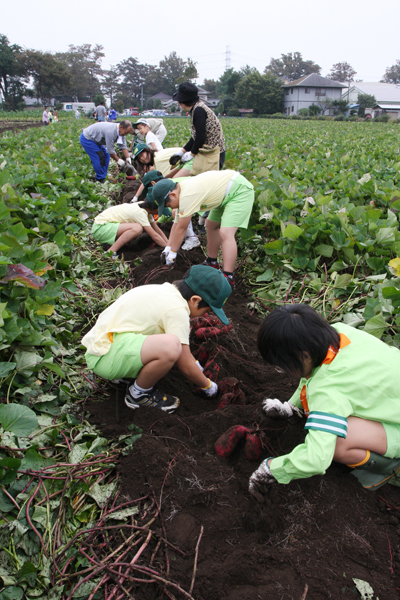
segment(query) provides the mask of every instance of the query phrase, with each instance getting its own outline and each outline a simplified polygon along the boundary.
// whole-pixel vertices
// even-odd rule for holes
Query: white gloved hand
[[[270,457],[262,462],[256,471],[254,471],[250,478],[249,483],[249,492],[253,495],[259,500],[262,501],[265,493],[268,491],[268,487],[278,481],[275,478],[272,474],[268,465],[268,461],[272,458]]]
[[[124,160],[120,159],[118,159],[117,163],[119,167],[120,167],[124,166],[125,162]]]
[[[181,158],[181,163],[183,164],[193,159],[193,156],[191,152],[185,152]]]
[[[134,196],[131,200],[130,203],[133,203],[138,202],[139,199],[138,196]]]
[[[209,386],[205,388],[201,388],[202,392],[208,397],[211,397],[209,398],[216,396],[218,392],[218,385],[210,380],[209,379],[210,384]]]
[[[126,157],[126,162],[130,164],[132,164],[131,158],[129,156],[127,159]]]
[[[204,370],[204,369],[198,360],[197,359],[196,364],[199,368],[201,371],[202,373]]]
[[[279,399],[265,399],[262,404],[264,412],[270,417],[274,418],[278,417],[283,418],[288,418],[293,416],[294,410],[298,411],[297,410],[290,401],[282,403]]]
[[[166,257],[166,264],[167,266],[171,266],[175,264],[177,253],[175,252],[169,251],[168,255]]]

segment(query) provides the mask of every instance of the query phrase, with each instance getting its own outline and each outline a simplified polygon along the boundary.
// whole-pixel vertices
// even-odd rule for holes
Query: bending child
[[[166,265],[173,265],[187,228],[192,216],[197,212],[211,210],[206,222],[208,256],[204,264],[219,269],[218,258],[219,250],[222,244],[222,272],[234,288],[235,282],[233,273],[237,255],[237,248],[235,236],[238,227],[247,228],[251,214],[254,201],[254,189],[251,183],[239,173],[231,170],[211,171],[182,180],[179,184],[168,178],[157,183],[153,189],[152,209],[158,208],[158,213],[162,214],[165,206],[177,210],[174,223],[170,233],[168,247],[169,251],[166,258]]]
[[[250,492],[260,498],[269,485],[277,482],[287,484],[293,479],[304,478],[324,473],[333,461],[345,464],[353,469],[352,474],[357,477],[364,487],[374,491],[394,476],[400,469],[400,351],[369,334],[341,323],[330,325],[311,308],[302,304],[286,306],[273,311],[265,318],[260,327],[257,340],[259,351],[266,362],[300,378],[299,386],[290,400],[283,403],[276,399],[266,399],[263,403],[264,410],[269,417],[289,418],[302,408],[307,419],[305,428],[308,432],[304,442],[287,455],[265,459],[251,477],[249,487]]]
[[[123,204],[110,207],[95,217],[92,229],[93,238],[100,243],[110,244],[109,251],[113,251],[113,258],[117,257],[117,253],[123,246],[137,237],[144,231],[150,236],[153,241],[163,248],[168,244],[168,240],[165,235],[155,222],[154,218],[136,204]]]
[[[189,344],[190,318],[203,315],[211,309],[224,324],[230,324],[222,308],[231,293],[231,288],[222,274],[209,267],[197,265],[192,267],[183,280],[157,285],[146,285],[137,287],[124,294],[114,303],[101,313],[95,325],[82,340],[82,344],[87,348],[86,359],[88,367],[98,375],[109,380],[124,378],[136,380],[127,387],[125,401],[128,408],[155,407],[169,413],[175,412],[180,403],[179,398],[164,393],[156,388],[157,382],[168,373],[175,363],[185,378],[201,389],[206,397],[214,397],[218,392],[218,385],[207,378],[191,353]]]

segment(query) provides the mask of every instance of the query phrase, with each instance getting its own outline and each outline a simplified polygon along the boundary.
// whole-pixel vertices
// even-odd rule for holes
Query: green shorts
[[[193,164],[194,158],[184,163],[181,167],[183,169],[188,169],[186,170],[191,171]],[[181,177],[183,178],[177,178],[180,180],[186,178]]]
[[[400,424],[396,424],[384,422],[381,422],[385,430],[387,438],[387,450],[384,456],[391,458],[396,458],[400,457]]]
[[[251,183],[243,176],[239,175],[234,179],[230,190],[228,194],[224,199],[221,205],[211,210],[208,219],[214,222],[220,223],[222,227],[234,227],[247,228],[250,218],[254,201],[254,189]]]
[[[85,357],[88,367],[96,374],[106,379],[110,380],[122,378],[136,378],[143,366],[141,359],[141,348],[147,336],[130,332],[125,333],[114,333],[113,338],[113,342],[107,354],[100,357],[86,353]]]
[[[102,243],[113,245],[116,239],[118,230],[120,223],[111,222],[102,224],[93,223],[92,230],[92,236],[97,242]]]

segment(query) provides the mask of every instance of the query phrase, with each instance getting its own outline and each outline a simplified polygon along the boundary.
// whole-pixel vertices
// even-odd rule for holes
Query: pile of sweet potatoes
[[[232,324],[228,325],[224,325],[215,315],[206,313],[204,316],[198,317],[193,318],[191,322],[192,327],[195,333],[195,337],[200,340],[204,340],[224,334],[228,333],[231,328],[232,328]]]
[[[245,439],[245,456],[250,461],[256,461],[260,459],[262,451],[266,441],[265,434],[261,429],[250,429],[241,425],[236,425],[229,428],[225,433],[221,435],[215,443],[215,450],[219,457],[227,457],[231,455],[242,439]]]

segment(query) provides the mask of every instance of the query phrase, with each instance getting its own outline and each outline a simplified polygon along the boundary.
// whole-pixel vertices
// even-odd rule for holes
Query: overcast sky
[[[282,53],[299,51],[305,60],[312,60],[322,67],[321,75],[326,76],[334,63],[348,61],[357,72],[355,78],[367,82],[379,81],[383,77],[386,67],[393,65],[400,56],[398,40],[399,4],[381,5],[371,0],[356,2],[341,0],[331,3],[314,0],[286,0],[282,1],[258,0],[235,2],[216,0],[205,0],[194,3],[151,0],[147,2],[147,8],[129,0],[114,1],[96,0],[72,0],[63,3],[44,0],[15,0],[2,7],[0,33],[8,36],[10,42],[29,48],[54,52],[67,50],[69,44],[80,45],[86,43],[103,45],[106,57],[103,62],[104,69],[130,56],[135,57],[141,62],[155,65],[173,50],[183,58],[191,57],[195,61],[200,75],[196,83],[201,84],[205,78],[218,79],[228,64],[236,69],[248,64],[262,72],[272,57],[279,58]]]

